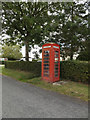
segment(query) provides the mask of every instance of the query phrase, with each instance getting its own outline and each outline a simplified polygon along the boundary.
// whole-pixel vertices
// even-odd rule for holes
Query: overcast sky
[[[34,58],[34,56],[33,52],[36,52],[36,50],[39,55],[39,58],[42,58],[42,54],[39,53],[39,51],[41,48],[36,45],[35,44],[35,48],[32,48],[31,52],[29,52],[29,56],[32,58]],[[23,55],[24,58],[25,56],[25,46],[23,46],[21,50],[21,51]]]

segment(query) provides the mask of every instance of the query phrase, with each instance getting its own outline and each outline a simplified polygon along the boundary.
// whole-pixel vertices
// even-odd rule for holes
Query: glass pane
[[[55,57],[58,57],[58,54],[56,54]]]
[[[44,68],[44,70],[49,70],[49,68]]]
[[[50,55],[48,54],[44,54],[45,57],[48,57]]]
[[[43,72],[49,74],[49,71],[45,71]]]
[[[55,54],[58,54],[58,51],[55,51]]]
[[[48,77],[50,75],[44,74],[45,77]]]
[[[58,77],[58,74],[55,74],[55,77]]]
[[[54,60],[54,71],[55,77],[58,77],[58,67],[59,57],[58,59],[59,55],[59,51],[55,51],[54,58],[55,62]]]
[[[49,58],[44,58],[44,60],[49,60]]]
[[[45,53],[43,55],[44,65],[44,75],[45,77],[49,77],[49,56],[50,52],[47,50],[43,52]]]
[[[55,67],[55,71],[58,70],[58,66],[56,69]]]
[[[58,64],[55,64],[55,67],[58,67]]]
[[[49,61],[44,61],[44,63],[49,63]]]
[[[44,51],[44,53],[49,53],[48,49],[47,51]]]

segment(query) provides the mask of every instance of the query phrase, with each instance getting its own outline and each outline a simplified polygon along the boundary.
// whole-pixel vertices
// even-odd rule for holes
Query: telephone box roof
[[[55,43],[50,42],[45,44],[42,46],[46,46],[48,45],[55,46],[53,45],[58,46],[61,47],[59,45]]]

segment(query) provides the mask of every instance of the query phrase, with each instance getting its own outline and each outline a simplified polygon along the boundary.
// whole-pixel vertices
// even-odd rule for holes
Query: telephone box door
[[[60,76],[60,53],[59,49],[54,49],[54,78],[55,82],[57,78],[58,80]]]
[[[42,74],[43,78],[48,80],[50,75],[49,68],[50,70],[50,50],[48,49],[43,49],[42,54],[43,59],[41,60],[43,60],[42,63]]]

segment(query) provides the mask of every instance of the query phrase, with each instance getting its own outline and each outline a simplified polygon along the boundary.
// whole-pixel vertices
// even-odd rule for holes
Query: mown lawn
[[[66,83],[59,86],[51,84],[52,83],[48,83],[46,82],[41,80],[41,77],[38,77],[36,76],[32,73],[20,71],[17,70],[7,69],[3,67],[2,68],[2,74],[5,75],[9,76],[16,79],[17,80],[24,82],[26,82],[37,86],[42,88],[58,92],[59,93],[71,96],[82,99],[82,100],[87,101],[88,101],[88,86],[89,85],[80,83],[69,81],[66,82]],[[0,71],[1,73],[1,69]]]

